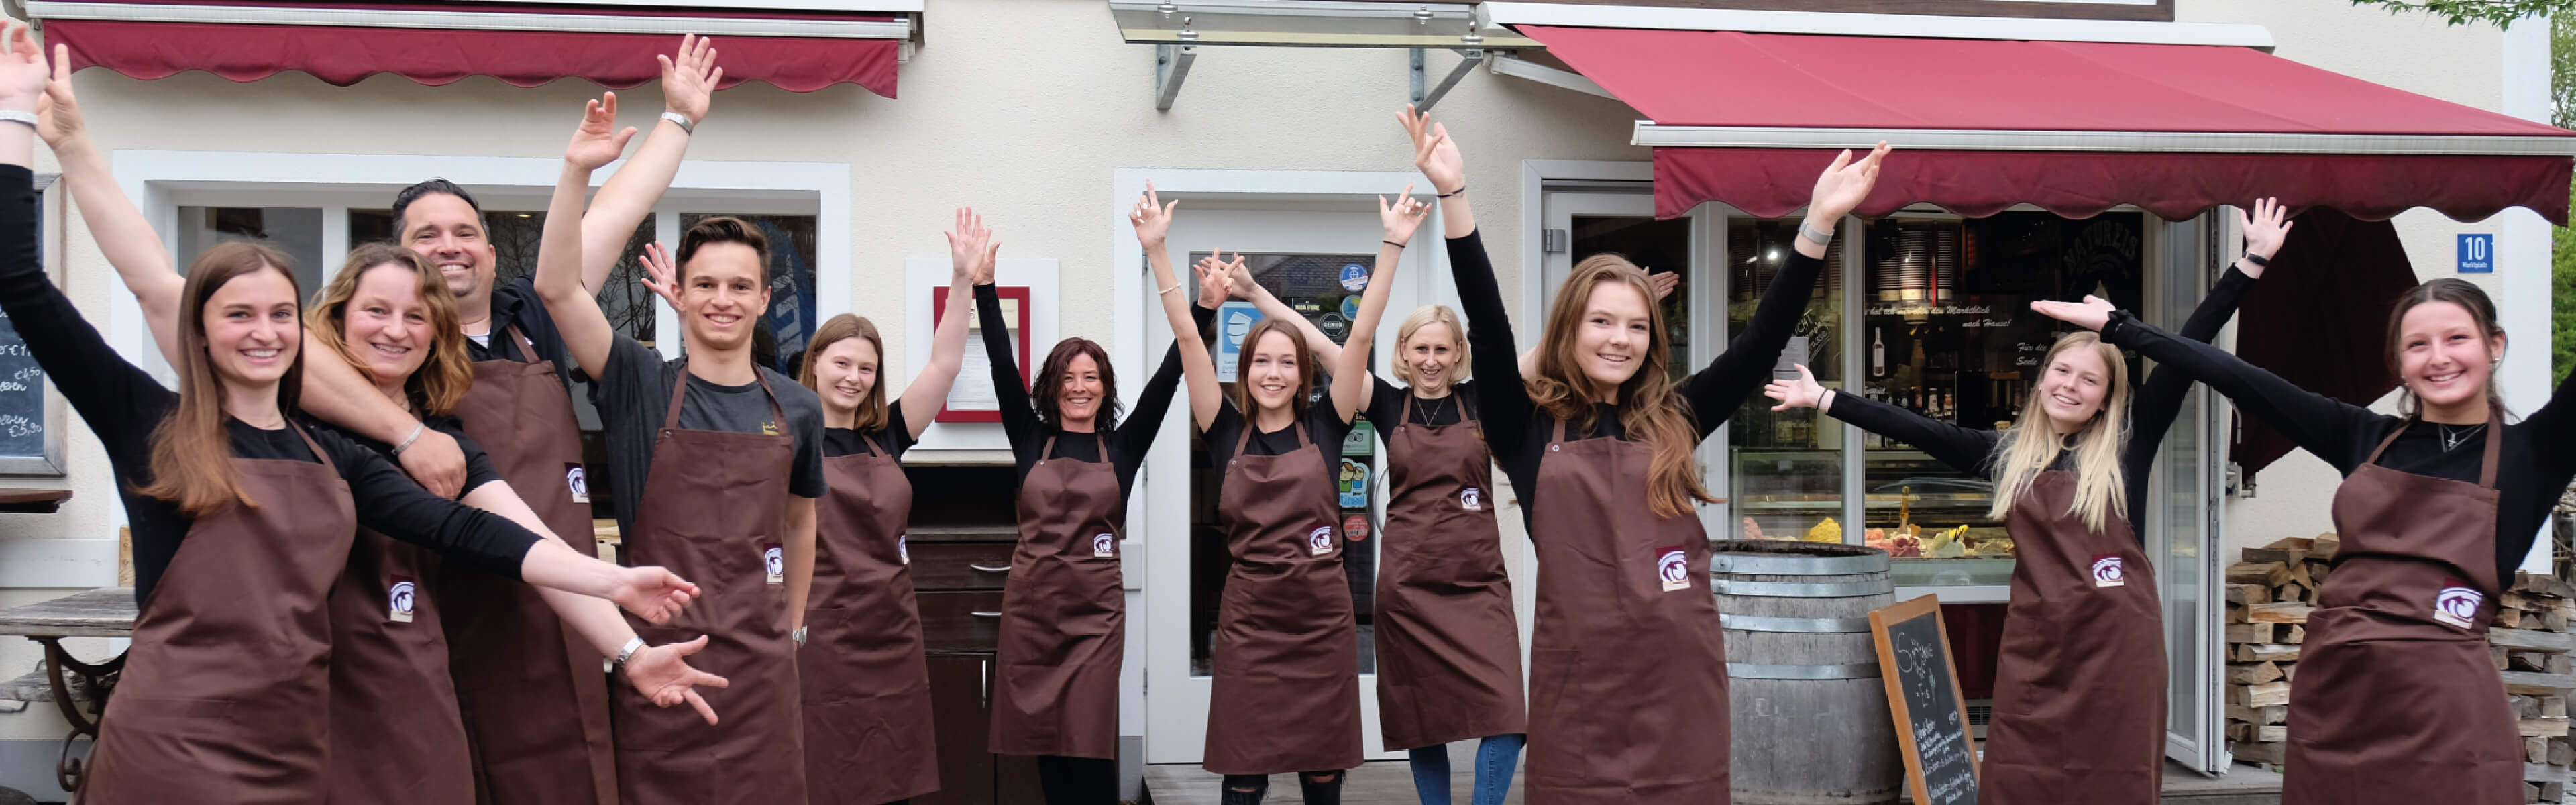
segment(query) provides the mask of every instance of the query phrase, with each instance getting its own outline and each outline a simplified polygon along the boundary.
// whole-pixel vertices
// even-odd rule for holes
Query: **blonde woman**
[[[1990,803],[2153,803],[2161,788],[2166,683],[2159,596],[2136,520],[2145,505],[2148,475],[2159,446],[2192,383],[2180,372],[2159,370],[2132,394],[2125,358],[2091,331],[2063,334],[2044,358],[2028,404],[2013,427],[2000,431],[1953,426],[1892,405],[1823,389],[1803,365],[1797,380],[1772,382],[1765,390],[1781,410],[1808,407],[1916,447],[1962,471],[1992,479],[1996,487],[1988,517],[2006,522],[2017,557],[1981,784],[1982,801]],[[2205,343],[2225,324],[2289,229],[2282,207],[2265,198],[2244,221],[2247,256],[2237,261],[2187,320],[2182,335]]]

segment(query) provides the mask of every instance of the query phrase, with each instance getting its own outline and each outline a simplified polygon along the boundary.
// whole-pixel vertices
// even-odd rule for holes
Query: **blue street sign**
[[[2494,234],[2462,234],[2458,236],[2457,273],[2492,273],[2495,267],[2494,258]]]

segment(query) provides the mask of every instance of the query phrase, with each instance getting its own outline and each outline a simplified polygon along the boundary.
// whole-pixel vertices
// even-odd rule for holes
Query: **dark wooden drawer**
[[[990,652],[996,650],[1003,593],[997,591],[924,592],[917,595],[927,652],[934,653]]]
[[[916,591],[955,590],[998,590],[1004,586],[1015,545],[1009,542],[908,542],[906,547],[910,557],[909,569]]]

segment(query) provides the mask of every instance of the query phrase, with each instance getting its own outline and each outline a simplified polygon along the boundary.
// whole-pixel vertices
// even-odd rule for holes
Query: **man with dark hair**
[[[482,211],[466,190],[443,178],[402,189],[393,203],[397,242],[428,260],[455,296],[476,379],[457,413],[507,481],[549,525],[586,554],[595,554],[591,522],[589,477],[568,390],[572,364],[555,316],[538,297],[533,274],[498,284],[496,255]],[[452,569],[440,579],[448,587],[446,619],[453,673],[474,751],[479,804],[590,803],[613,805],[620,801],[609,713],[613,704],[593,650],[584,647],[535,597],[486,574]],[[660,56],[666,109],[635,156],[602,187],[586,215],[575,205],[566,221],[547,221],[547,237],[567,236],[577,223],[583,304],[591,307],[632,234],[673,179],[691,134],[708,110],[715,81],[714,51],[707,40],[690,35],[675,56]],[[597,132],[623,147],[625,133]],[[604,107],[613,122],[614,94]]]

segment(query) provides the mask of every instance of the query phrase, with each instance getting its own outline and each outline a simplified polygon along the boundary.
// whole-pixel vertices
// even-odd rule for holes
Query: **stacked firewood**
[[[2311,538],[2290,538],[2247,550],[2226,570],[2227,732],[2236,760],[2278,767],[2283,761],[2287,735],[2287,705],[2308,616],[2317,601],[2316,592],[2331,571],[2327,562],[2339,545],[2333,533]],[[2576,636],[2569,633],[2576,620],[2576,588],[2553,576],[2518,572],[2498,602],[2488,637],[2493,664],[2501,677],[2524,744],[2526,802],[2560,803],[2566,796],[2576,760],[2576,744],[2570,737],[2569,696],[2576,691]]]

